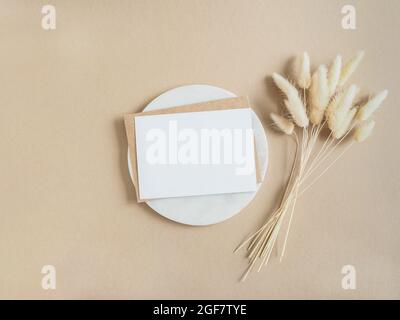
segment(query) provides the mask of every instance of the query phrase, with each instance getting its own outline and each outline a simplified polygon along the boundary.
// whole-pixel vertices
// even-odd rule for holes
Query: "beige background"
[[[351,1],[223,1],[219,0],[201,1],[51,1],[57,9],[57,30],[42,31],[40,9],[47,1],[0,1],[0,195],[0,298],[7,298],[309,298],[400,298],[400,221],[399,202],[400,186],[400,156],[398,140],[399,96],[399,1],[353,1],[357,10],[357,31],[346,31],[341,28],[341,6]],[[267,130],[271,153],[268,176],[255,200],[239,215],[221,224],[209,227],[189,227],[170,222],[154,213],[144,204],[137,205],[127,169],[123,113],[139,111],[157,95],[177,85],[205,83],[223,87],[240,95],[248,94]],[[355,146],[312,190],[299,200],[289,241],[286,259],[280,264],[275,256],[269,267],[243,283],[236,282],[247,264],[242,253],[235,255],[231,251],[247,234],[255,230],[276,204],[276,198],[288,172],[290,144],[288,140],[268,129],[268,112],[280,108],[280,99],[270,80],[272,71],[285,72],[290,58],[306,49],[311,55],[313,64],[326,63],[339,51],[347,58],[363,47],[366,51],[366,59],[354,77],[366,93],[388,88],[391,94],[377,116],[377,126],[373,136],[367,143]],[[57,290],[45,292],[41,287],[41,267],[47,263],[57,267]],[[341,285],[341,267],[347,264],[355,265],[357,272],[357,290],[342,290]]]

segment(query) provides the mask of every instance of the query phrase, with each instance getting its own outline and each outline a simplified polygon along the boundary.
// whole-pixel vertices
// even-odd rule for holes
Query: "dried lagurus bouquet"
[[[375,121],[371,119],[375,112],[388,95],[388,91],[384,90],[372,96],[364,104],[357,103],[359,88],[356,84],[349,85],[349,79],[360,63],[364,55],[362,50],[352,59],[342,66],[342,56],[337,55],[329,67],[321,64],[311,75],[309,54],[305,53],[298,59],[294,72],[294,79],[293,83],[279,74],[274,73],[272,77],[276,85],[284,95],[284,111],[282,116],[271,112],[271,118],[276,128],[286,135],[294,139],[296,148],[290,175],[286,187],[279,204],[276,209],[259,229],[242,243],[236,250],[247,247],[249,266],[242,277],[244,281],[253,268],[257,266],[259,272],[269,260],[284,221],[287,225],[282,249],[280,256],[280,260],[284,255],[293,216],[298,197],[309,188],[356,142],[362,142],[370,136],[375,126]],[[323,130],[328,130],[328,135],[320,135]],[[320,137],[324,137],[322,143],[316,143]],[[351,135],[351,142],[344,141]]]

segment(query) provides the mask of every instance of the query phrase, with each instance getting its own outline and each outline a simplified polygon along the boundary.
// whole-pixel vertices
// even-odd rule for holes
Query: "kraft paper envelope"
[[[193,104],[179,106],[163,109],[124,115],[124,119],[126,131],[127,139],[128,140],[131,169],[133,183],[135,188],[138,202],[143,202],[148,199],[140,199],[138,176],[136,147],[135,126],[135,116],[144,116],[168,114],[192,112],[235,109],[244,108],[250,108],[247,98],[243,97],[235,97],[233,98],[223,99]],[[257,154],[255,149],[255,156],[256,176],[257,182],[261,182]]]

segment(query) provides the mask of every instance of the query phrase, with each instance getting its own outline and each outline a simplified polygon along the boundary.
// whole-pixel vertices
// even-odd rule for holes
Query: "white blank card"
[[[235,109],[138,116],[135,117],[135,127],[137,162],[139,190],[140,199],[145,200],[161,198],[230,193],[255,191],[257,187],[254,142],[251,112],[250,108]]]

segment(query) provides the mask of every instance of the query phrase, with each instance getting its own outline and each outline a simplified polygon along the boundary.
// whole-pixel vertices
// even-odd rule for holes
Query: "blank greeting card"
[[[138,202],[152,199],[242,192],[254,191],[261,179],[254,142],[252,123],[253,112],[249,107],[249,103],[246,97],[234,97],[173,107],[124,115],[125,126],[129,147],[130,172],[135,188]]]
[[[219,110],[136,116],[134,118],[139,197],[143,200],[151,199],[200,195],[245,192],[255,191],[257,186],[253,128],[250,108]]]

